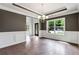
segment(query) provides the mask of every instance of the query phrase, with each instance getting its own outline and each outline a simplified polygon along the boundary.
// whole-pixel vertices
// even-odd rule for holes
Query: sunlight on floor
[[[30,45],[28,44],[32,41],[31,40],[30,36],[26,36],[26,45]]]
[[[65,46],[58,44],[60,45],[55,45],[56,53],[59,54],[65,54]]]

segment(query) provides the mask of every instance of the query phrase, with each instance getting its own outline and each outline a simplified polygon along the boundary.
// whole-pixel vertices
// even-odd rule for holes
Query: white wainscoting
[[[27,33],[26,31],[15,31],[13,32],[0,32],[0,48],[2,48],[16,44],[21,43],[25,41],[26,41],[26,37]]]
[[[44,37],[49,38],[60,40],[68,42],[75,43],[79,44],[79,32],[75,31],[66,31],[65,30],[64,35],[60,35],[48,33],[48,31],[44,30],[40,30],[40,37]]]

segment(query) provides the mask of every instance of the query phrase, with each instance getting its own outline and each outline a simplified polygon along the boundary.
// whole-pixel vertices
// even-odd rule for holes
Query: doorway
[[[39,24],[37,23],[35,23],[35,36],[39,36]]]

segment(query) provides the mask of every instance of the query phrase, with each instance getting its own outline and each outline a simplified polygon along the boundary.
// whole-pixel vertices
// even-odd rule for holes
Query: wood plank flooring
[[[19,44],[4,48],[0,49],[0,55],[79,55],[79,47],[65,42],[52,40],[48,39],[38,39],[40,38],[35,36],[31,38],[29,37],[26,38],[26,42],[21,43]]]

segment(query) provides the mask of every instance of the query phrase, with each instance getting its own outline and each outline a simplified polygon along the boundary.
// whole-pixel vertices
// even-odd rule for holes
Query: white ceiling
[[[24,7],[34,11],[41,14],[45,14],[49,12],[54,11],[57,9],[62,8],[60,7],[64,7],[64,4],[57,3],[59,4],[55,3],[29,3],[25,4],[23,3],[24,4],[20,4],[18,5],[24,6]]]
[[[47,13],[54,12],[56,10],[60,9],[60,8],[64,8],[64,7],[67,8],[67,11],[70,11],[70,10],[77,10],[78,7],[79,5],[78,3],[15,3],[26,8],[29,9],[40,14],[47,14]],[[26,10],[24,10],[12,5],[11,3],[2,3],[2,4],[0,3],[0,5],[2,5],[11,9],[13,9],[23,13],[22,12],[28,15],[34,16],[33,15],[37,17],[35,14],[29,12],[29,11],[28,12]],[[66,12],[65,12],[66,13]],[[31,14],[32,14],[32,15]]]
[[[71,4],[65,3],[21,3],[17,4],[20,5],[24,7],[34,11],[40,14],[46,14],[51,12],[55,12],[54,11],[65,7],[69,9],[70,8],[77,8],[77,4],[75,3],[69,3]]]

